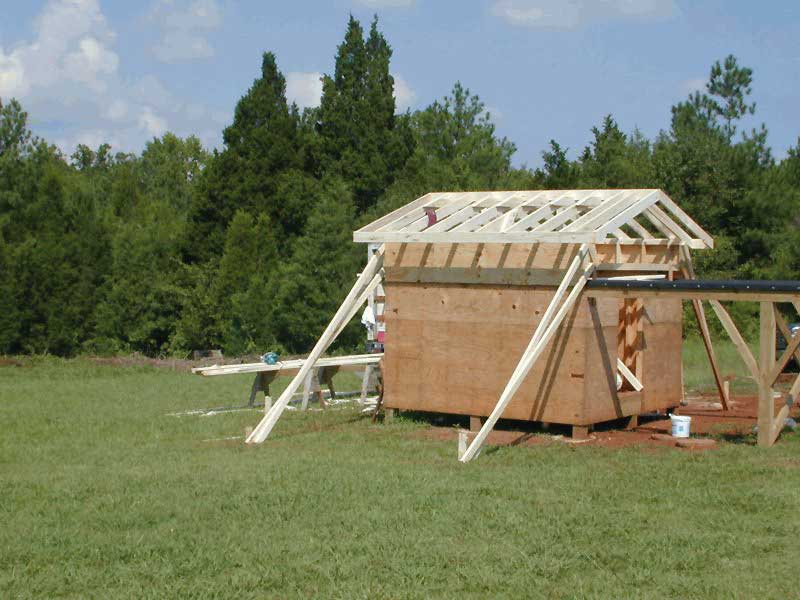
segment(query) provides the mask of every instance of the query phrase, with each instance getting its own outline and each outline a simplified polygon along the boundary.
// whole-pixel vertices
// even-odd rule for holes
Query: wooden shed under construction
[[[564,294],[562,283],[591,269],[584,277],[674,278],[680,269],[682,240],[696,248],[712,246],[712,239],[660,190],[573,190],[549,191],[431,194],[355,232],[355,241],[384,242],[386,348],[383,362],[385,407],[489,417],[539,325],[556,314],[547,310],[558,294]],[[502,415],[506,418],[573,425],[580,436],[591,424],[677,406],[682,398],[682,308],[680,298],[627,299],[583,296],[564,312],[563,323],[543,345],[537,361],[523,378]]]
[[[592,424],[676,407],[682,401],[682,299],[692,301],[723,407],[728,408],[728,393],[722,381],[706,323],[703,302],[708,300],[759,386],[759,445],[773,444],[800,389],[799,376],[775,416],[774,382],[789,359],[800,358],[800,334],[791,335],[776,303],[792,303],[800,313],[800,282],[696,281],[689,250],[713,248],[713,238],[660,189],[581,190],[454,192],[428,194],[354,232],[354,241],[370,244],[370,260],[290,385],[248,437],[248,443],[263,443],[295,392],[328,347],[365,302],[372,302],[382,282],[380,321],[385,327],[385,352],[382,359],[385,408],[469,415],[484,422],[460,460],[472,460],[500,417],[572,425],[574,435],[584,436]],[[760,360],[755,359],[719,300],[745,300],[761,302]],[[776,326],[789,343],[779,359],[775,360]]]

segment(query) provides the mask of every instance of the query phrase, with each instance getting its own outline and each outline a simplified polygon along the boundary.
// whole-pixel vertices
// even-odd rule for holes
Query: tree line
[[[55,354],[140,352],[149,355],[184,355],[193,349],[222,348],[226,354],[307,351],[341,302],[366,256],[365,246],[352,243],[352,230],[428,192],[497,189],[596,188],[663,188],[717,239],[715,250],[696,253],[697,270],[705,277],[800,279],[800,142],[778,161],[767,144],[767,128],[740,131],[742,118],[756,112],[750,97],[753,73],[730,56],[712,66],[705,89],[672,107],[668,126],[651,141],[636,130],[626,134],[610,114],[593,130],[590,144],[572,160],[564,147],[552,139],[539,169],[513,167],[514,143],[498,136],[482,101],[459,83],[444,98],[423,109],[397,113],[390,70],[392,51],[374,19],[368,31],[352,16],[337,51],[333,76],[324,76],[320,107],[301,109],[287,102],[285,80],[272,53],[264,53],[260,75],[237,103],[232,123],[223,132],[223,148],[209,152],[194,135],[184,139],[169,133],[148,142],[140,154],[114,153],[107,143],[94,150],[80,144],[70,157],[29,131],[25,109],[15,99],[0,99],[0,353],[50,353]],[[339,348],[355,349],[364,335],[353,323],[339,340]],[[746,327],[750,308],[737,312]]]

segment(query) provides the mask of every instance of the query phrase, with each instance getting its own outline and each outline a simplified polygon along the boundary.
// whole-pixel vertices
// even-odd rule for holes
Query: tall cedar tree
[[[204,260],[221,254],[224,247],[226,227],[238,209],[244,209],[256,214],[267,213],[275,223],[280,223],[281,199],[277,193],[280,174],[299,166],[298,137],[299,117],[295,108],[287,105],[285,78],[278,69],[274,53],[264,53],[260,76],[237,104],[233,123],[223,131],[224,150],[217,154],[204,174],[194,196],[190,213],[185,256],[191,262]]]
[[[338,48],[333,79],[326,74],[323,78],[323,92],[318,116],[319,128],[322,140],[319,160],[322,172],[338,174],[353,188],[358,212],[362,212],[375,204],[379,196],[392,181],[395,173],[407,156],[401,133],[396,126],[394,89],[394,80],[388,71],[392,52],[384,37],[377,29],[377,17],[372,21],[369,36],[365,42],[361,25],[351,14],[344,41]]]

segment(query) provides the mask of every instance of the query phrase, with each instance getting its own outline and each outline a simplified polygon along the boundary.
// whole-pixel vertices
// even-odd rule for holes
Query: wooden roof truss
[[[598,190],[568,190],[430,193],[354,232],[355,242],[488,243],[533,243],[538,242],[579,243],[666,244],[679,243],[695,249],[713,248],[713,239],[672,200],[659,189],[636,189]]]

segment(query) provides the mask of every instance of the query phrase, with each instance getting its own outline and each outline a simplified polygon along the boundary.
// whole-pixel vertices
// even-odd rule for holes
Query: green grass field
[[[201,378],[160,368],[98,366],[86,360],[32,359],[23,367],[0,367],[0,597],[193,598],[474,598],[788,598],[800,595],[796,572],[800,547],[800,434],[784,435],[773,449],[765,450],[745,444],[726,444],[714,452],[692,453],[670,449],[608,449],[559,445],[490,449],[468,466],[457,463],[455,443],[436,442],[418,435],[426,424],[400,419],[389,425],[375,425],[352,409],[286,414],[267,443],[252,449],[238,440],[205,441],[237,436],[260,419],[257,411],[175,418],[167,413],[242,403],[250,382],[248,377]],[[704,387],[700,371],[691,384]]]

